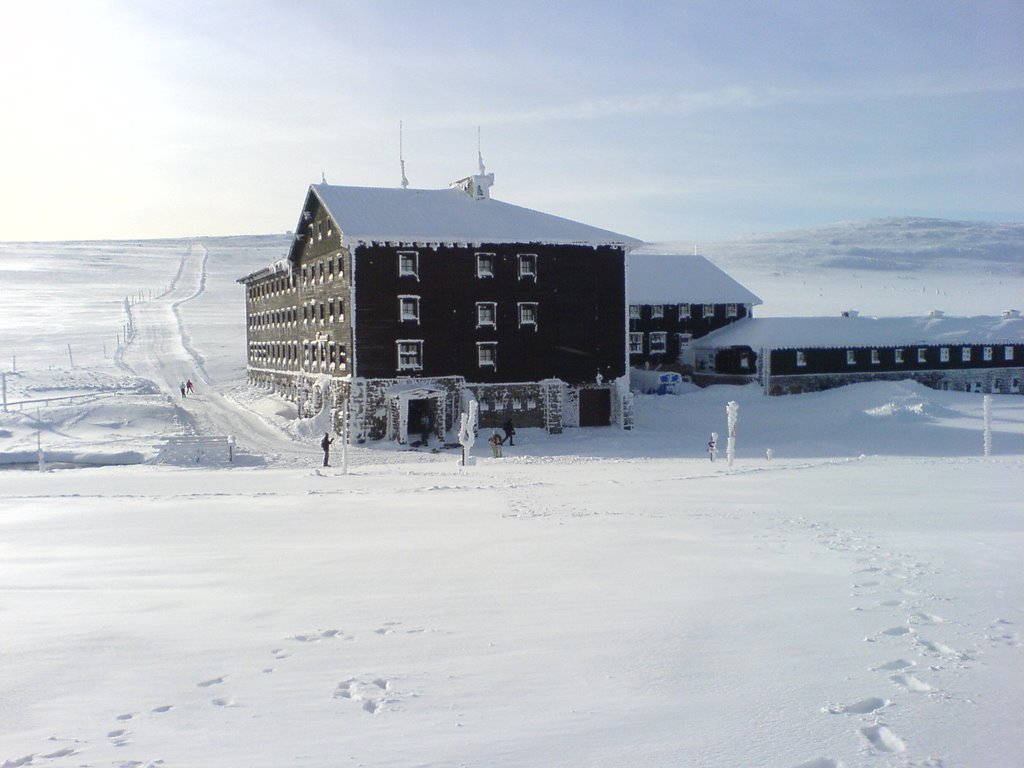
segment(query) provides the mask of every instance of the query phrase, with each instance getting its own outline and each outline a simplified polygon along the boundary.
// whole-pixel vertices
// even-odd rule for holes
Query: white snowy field
[[[486,459],[481,440],[474,465],[461,469],[453,452],[425,453],[381,445],[351,449],[348,469],[321,469],[316,437],[324,421],[293,422],[289,404],[244,386],[242,289],[233,279],[280,257],[286,240],[280,237],[93,244],[0,244],[0,367],[7,372],[8,401],[76,396],[72,401],[19,404],[0,416],[0,465],[0,486],[0,766],[625,766],[776,766],[780,768],[1018,766],[1024,763],[1024,640],[1024,507],[1024,397],[993,397],[991,457],[983,457],[981,396],[933,391],[908,382],[862,385],[797,397],[765,398],[753,387],[716,387],[678,397],[638,397],[636,430],[570,430],[558,437],[523,429],[503,460]],[[237,463],[153,462],[168,437],[230,435],[238,439]],[[906,271],[907,293],[891,290],[877,312],[904,314],[903,297],[930,280],[983,286],[986,277],[969,260]],[[1024,294],[1002,294],[1001,279],[1021,285],[1020,262],[1011,260],[1005,276],[955,299],[961,314],[996,314]],[[735,465],[702,453],[709,431],[725,432],[725,402],[741,404]],[[849,275],[811,260],[792,269],[824,294],[841,296]],[[736,275],[758,294],[800,304],[793,278],[767,272],[764,284]],[[117,347],[126,296],[133,296],[131,342]],[[38,471],[37,442],[53,467],[122,462],[127,465]],[[183,401],[175,390],[184,377],[197,383],[197,395]]]

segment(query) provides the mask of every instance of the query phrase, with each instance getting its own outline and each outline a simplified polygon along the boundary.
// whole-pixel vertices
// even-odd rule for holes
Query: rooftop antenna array
[[[401,120],[400,123],[400,156],[401,178],[401,187],[404,189],[408,188],[409,183],[405,173],[405,171],[403,137],[403,125]]]

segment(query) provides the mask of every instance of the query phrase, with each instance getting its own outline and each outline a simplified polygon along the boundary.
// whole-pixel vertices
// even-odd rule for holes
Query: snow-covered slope
[[[833,315],[850,308],[872,315],[923,315],[935,308],[952,315],[994,315],[1007,308],[1021,308],[1024,295],[1024,225],[913,218],[890,218],[839,223],[812,229],[761,235],[695,245],[701,253],[765,300],[755,313],[760,316]],[[695,246],[693,242],[650,243],[642,250],[658,253],[691,253]]]
[[[235,279],[282,257],[287,236],[124,243],[0,244],[0,360],[11,400],[63,397],[0,413],[0,457],[35,461],[37,443],[54,463],[132,462],[152,459],[167,438],[235,432],[242,461],[0,473],[0,767],[274,766],[674,766],[810,768],[1018,767],[1024,758],[1019,692],[1024,685],[1024,582],[1018,562],[1024,539],[1019,490],[1024,471],[1024,397],[993,397],[991,457],[982,457],[982,399],[974,394],[932,391],[909,382],[865,384],[796,397],[765,398],[756,387],[714,387],[678,397],[638,397],[635,430],[521,430],[503,460],[490,459],[478,444],[473,465],[460,468],[455,454],[398,450],[394,445],[351,448],[348,471],[319,469],[318,421],[295,422],[291,405],[244,385],[243,298]],[[863,278],[860,308],[880,314],[908,314],[907,298],[941,280],[950,313],[991,314],[1004,306],[1003,285],[1021,286],[1012,264],[989,274],[964,258],[898,272],[815,265],[780,256],[741,281],[763,298],[816,314],[815,301],[850,296],[851,273]],[[703,453],[710,431],[725,435],[727,401],[740,404],[735,464]],[[175,386],[186,375],[198,384],[196,397],[182,400]]]

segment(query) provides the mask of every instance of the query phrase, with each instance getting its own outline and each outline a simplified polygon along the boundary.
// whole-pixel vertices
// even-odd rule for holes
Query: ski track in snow
[[[218,392],[218,382],[210,380],[202,355],[193,347],[181,309],[186,303],[200,297],[205,290],[208,249],[201,243],[193,241],[182,256],[177,273],[166,292],[147,301],[141,301],[129,307],[132,331],[126,343],[117,351],[117,363],[126,371],[154,383],[175,408],[174,418],[185,433],[194,436],[235,436],[240,450],[265,460],[272,458],[275,463],[296,466],[307,466],[315,452],[299,444],[260,416]],[[182,398],[178,384],[190,378],[198,385],[194,395]]]

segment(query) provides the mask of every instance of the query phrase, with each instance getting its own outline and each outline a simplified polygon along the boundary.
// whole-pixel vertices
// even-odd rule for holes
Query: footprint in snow
[[[869,714],[878,710],[890,704],[892,702],[876,697],[870,697],[859,701],[848,704],[839,704],[831,705],[823,710],[831,714]]]
[[[128,731],[124,729],[117,729],[107,733],[107,738],[110,739],[112,744],[117,747],[123,747],[130,743]]]
[[[930,692],[936,689],[913,675],[907,674],[893,675],[890,679],[899,686],[911,692]]]
[[[943,643],[936,641],[931,641],[920,637],[918,641],[925,649],[944,656],[948,656],[962,659],[966,656],[953,648]]]
[[[197,683],[197,686],[203,688],[210,687],[216,685],[222,684],[228,679],[227,675],[226,675],[215,678]]]
[[[841,768],[841,764],[837,761],[831,758],[819,757],[792,767],[795,768]]]
[[[895,637],[903,636],[914,632],[911,628],[904,626],[897,626],[881,631],[880,634]]]
[[[152,713],[161,714],[169,712],[174,707],[171,705],[163,705],[153,708],[151,711]]]
[[[906,746],[903,741],[884,725],[881,724],[860,729],[861,734],[869,741],[874,748],[881,752],[896,753],[905,751]]]
[[[922,612],[912,614],[909,618],[910,623],[919,624],[937,624],[944,623],[945,619],[943,617],[933,614]]]
[[[873,668],[873,671],[898,671],[907,669],[916,666],[916,662],[912,660],[896,659],[885,663]]]
[[[63,748],[52,753],[41,755],[45,759],[58,759],[56,758],[71,756],[77,754],[76,750],[69,748]]]

